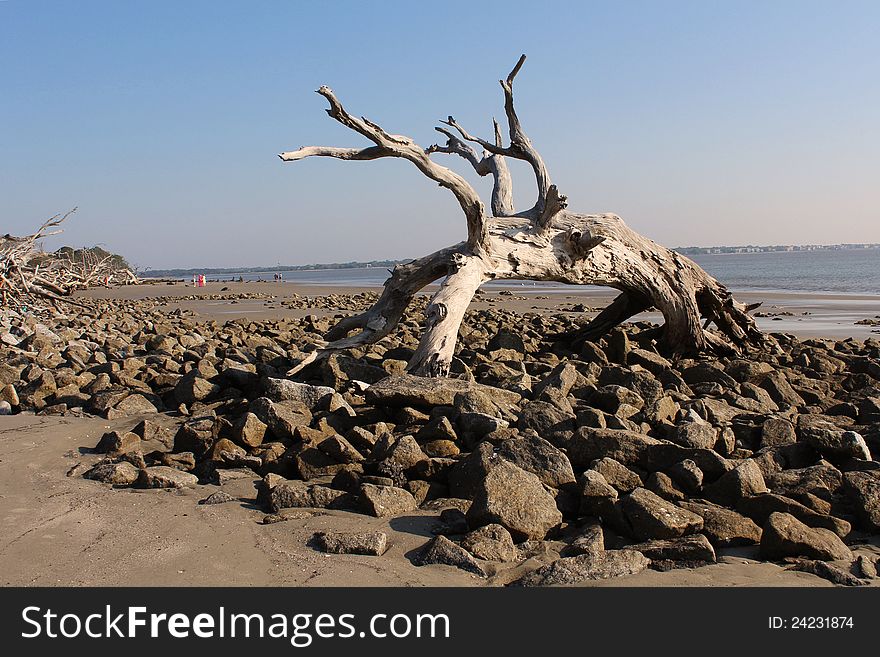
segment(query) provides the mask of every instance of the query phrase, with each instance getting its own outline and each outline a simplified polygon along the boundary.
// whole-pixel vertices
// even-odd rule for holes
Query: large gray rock
[[[572,557],[564,557],[535,570],[516,581],[513,585],[522,586],[572,585],[590,581],[607,579],[636,574],[646,569],[651,563],[640,551],[628,550],[609,550],[597,553],[590,552]]]
[[[365,389],[366,402],[378,406],[402,407],[411,406],[426,408],[442,405],[452,405],[456,394],[469,391],[481,391],[497,402],[501,402],[511,405],[516,404],[521,398],[519,394],[503,389],[486,386],[471,381],[449,378],[428,378],[405,374],[387,377]]]
[[[269,493],[269,505],[272,511],[277,513],[280,509],[291,508],[333,508],[344,507],[348,501],[348,496],[345,492],[324,486],[312,484],[297,480],[283,480],[276,484]]]
[[[575,482],[575,477],[571,464],[565,454],[545,440],[535,437],[526,437],[507,440],[502,443],[497,452],[498,456],[507,460],[525,470],[534,473],[545,484],[553,488],[558,488]]]
[[[781,560],[787,557],[803,557],[822,560],[852,559],[852,553],[838,536],[829,530],[809,527],[790,514],[774,512],[769,517],[763,529],[760,550],[762,557],[771,560]]]
[[[676,505],[643,488],[638,488],[620,500],[621,509],[629,524],[635,537],[642,540],[675,538],[700,531],[704,525],[702,517]]]
[[[378,517],[398,516],[418,508],[418,503],[409,491],[393,486],[384,486],[369,484],[363,484],[361,488],[360,502],[365,513]]]
[[[473,503],[467,513],[468,524],[474,529],[488,524],[496,523],[505,527],[515,539],[543,539],[548,531],[562,522],[562,515],[556,505],[554,497],[546,490],[538,477],[507,461],[500,460],[492,464],[484,480],[478,485]]]
[[[713,450],[686,448],[679,445],[661,441],[633,431],[580,427],[572,438],[567,450],[567,455],[575,469],[586,469],[592,461],[606,457],[612,458],[629,467],[636,467],[649,472],[663,470],[685,459],[691,459],[710,480],[718,477],[731,468],[728,462]]]
[[[326,386],[318,386],[281,379],[268,377],[264,383],[265,396],[274,402],[288,401],[293,400],[301,403],[314,412],[319,404],[336,393],[334,388]]]

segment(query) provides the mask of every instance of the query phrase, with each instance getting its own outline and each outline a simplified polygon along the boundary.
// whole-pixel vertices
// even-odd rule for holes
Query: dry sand
[[[410,562],[413,552],[427,541],[438,515],[422,511],[390,521],[357,514],[331,511],[271,525],[258,524],[264,515],[254,507],[253,480],[238,480],[222,487],[239,501],[204,507],[196,503],[209,489],[177,491],[118,489],[80,478],[83,470],[100,457],[89,452],[106,430],[132,428],[137,417],[112,422],[102,419],[22,416],[0,417],[0,585],[149,585],[438,586],[503,585],[537,562],[504,567],[486,581],[449,566],[416,567]],[[825,579],[753,560],[754,548],[720,552],[719,564],[696,569],[646,573],[594,584],[598,586],[831,586]],[[765,328],[838,337],[867,337],[869,327],[853,327],[850,321],[880,314],[880,298],[776,295],[765,305],[814,313],[798,321],[768,322]],[[226,284],[197,289],[179,284],[88,291],[88,296],[135,298],[219,293],[254,292],[309,295],[358,291],[347,288],[265,283]],[[383,557],[324,555],[305,545],[315,531],[378,529],[388,532],[390,548]],[[559,312],[560,304],[582,303],[593,308],[608,303],[614,291],[589,292],[579,295],[516,290],[516,297],[501,296],[492,288],[474,306],[500,305],[525,312]],[[224,320],[242,317],[258,319],[311,312],[282,308],[277,302],[196,300],[169,303],[169,308],[184,307],[203,317]],[[880,546],[859,546],[855,552],[880,556]],[[739,295],[747,301],[758,295]]]

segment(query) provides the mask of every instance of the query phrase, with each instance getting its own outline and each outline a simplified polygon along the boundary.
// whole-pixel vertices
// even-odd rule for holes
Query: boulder
[[[720,547],[730,547],[756,544],[761,540],[761,527],[755,523],[752,519],[732,510],[702,501],[698,502],[682,501],[679,506],[704,518],[702,532],[713,545]]]
[[[762,557],[771,560],[780,560],[790,557],[803,557],[822,560],[852,560],[852,553],[837,535],[829,530],[809,527],[790,514],[774,512],[769,517],[763,528],[760,551]]]
[[[844,492],[850,501],[862,526],[867,530],[873,533],[880,533],[880,476],[875,473],[855,471],[844,474]]]
[[[588,553],[571,557],[564,557],[531,572],[516,581],[512,585],[521,586],[573,585],[589,581],[608,579],[636,574],[646,569],[650,564],[650,560],[639,551],[627,550],[609,550],[597,553]]]
[[[702,517],[665,500],[644,488],[637,488],[631,493],[621,498],[620,503],[621,509],[632,530],[633,536],[642,540],[675,538],[700,531],[704,525]]]
[[[467,520],[470,527],[476,528],[489,524],[497,523],[505,527],[515,539],[543,539],[549,530],[562,522],[562,515],[558,509],[554,498],[545,488],[538,477],[507,461],[499,459],[497,463],[493,463],[483,481],[478,484],[473,502],[467,513]]]
[[[399,487],[368,484],[364,483],[361,488],[360,497],[361,506],[365,513],[377,517],[399,516],[417,508],[418,504],[410,492]]]
[[[460,379],[438,377],[429,378],[406,374],[402,375],[389,376],[368,387],[365,392],[366,402],[376,406],[404,407],[411,406],[426,408],[443,405],[452,405],[456,394],[471,391],[481,392],[497,402],[513,405],[519,402],[521,398],[519,394],[506,390],[483,385]]]
[[[688,566],[716,562],[716,554],[709,540],[702,533],[689,536],[671,539],[657,539],[633,545],[629,545],[626,549],[640,552],[653,562],[683,562]]]
[[[527,437],[507,440],[502,443],[497,452],[498,456],[537,476],[544,484],[553,488],[559,488],[575,482],[575,476],[570,462],[563,452],[556,448],[547,441],[537,437]]]

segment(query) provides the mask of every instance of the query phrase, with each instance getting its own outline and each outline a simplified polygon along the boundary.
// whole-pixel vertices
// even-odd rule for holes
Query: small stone
[[[518,552],[509,533],[502,525],[492,523],[479,528],[465,535],[461,542],[461,546],[479,559],[490,561],[508,562],[516,559]]]
[[[201,499],[198,503],[200,505],[212,505],[225,503],[235,501],[236,499],[224,491],[217,491],[205,498]]]
[[[334,554],[352,554],[374,556],[381,556],[387,550],[387,535],[379,530],[369,532],[316,532],[312,538],[311,544],[321,551]]]
[[[487,575],[483,568],[467,550],[441,535],[433,538],[426,544],[418,555],[412,561],[417,566],[423,566],[433,564],[440,564],[453,566],[482,577]]]
[[[110,484],[124,486],[129,486],[137,481],[139,474],[138,468],[126,461],[122,461],[117,463],[99,463],[85,473],[82,477]]]
[[[164,466],[153,466],[140,471],[136,486],[143,488],[183,488],[195,486],[198,482],[198,477],[192,474],[181,471],[175,468]]]
[[[141,448],[141,440],[139,436],[131,432],[125,432],[113,431],[104,434],[94,449],[95,452],[100,453],[120,454],[132,451]]]

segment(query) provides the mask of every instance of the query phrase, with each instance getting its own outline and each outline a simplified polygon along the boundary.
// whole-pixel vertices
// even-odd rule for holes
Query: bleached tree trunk
[[[471,135],[450,116],[437,130],[448,138],[446,144],[421,148],[407,137],[389,134],[373,122],[350,116],[327,86],[317,91],[331,103],[328,115],[371,140],[376,145],[364,148],[305,147],[279,155],[286,162],[317,155],[347,160],[367,160],[396,156],[410,161],[423,173],[454,193],[466,216],[468,240],[395,268],[377,303],[364,313],[341,320],[327,335],[329,341],[315,357],[337,350],[376,342],[394,329],[416,293],[431,282],[446,277],[427,307],[425,333],[407,369],[424,376],[445,376],[449,371],[462,319],[478,287],[489,280],[522,279],[606,286],[621,290],[621,294],[582,330],[582,337],[593,340],[638,313],[655,306],[664,317],[663,345],[675,355],[712,349],[730,351],[769,344],[769,340],[756,327],[747,307],[735,301],[726,288],[692,261],[631,230],[616,214],[586,215],[566,211],[566,200],[552,183],[546,166],[523,130],[513,104],[513,81],[525,60],[523,55],[502,84],[511,145],[503,147],[500,127],[495,121],[495,139],[490,142]],[[476,192],[461,176],[429,159],[432,153],[456,154],[467,160],[479,175],[492,175],[494,181],[490,215]],[[521,159],[531,164],[539,193],[533,208],[517,213],[513,205],[512,182],[504,157]],[[484,148],[479,158],[469,142]]]

